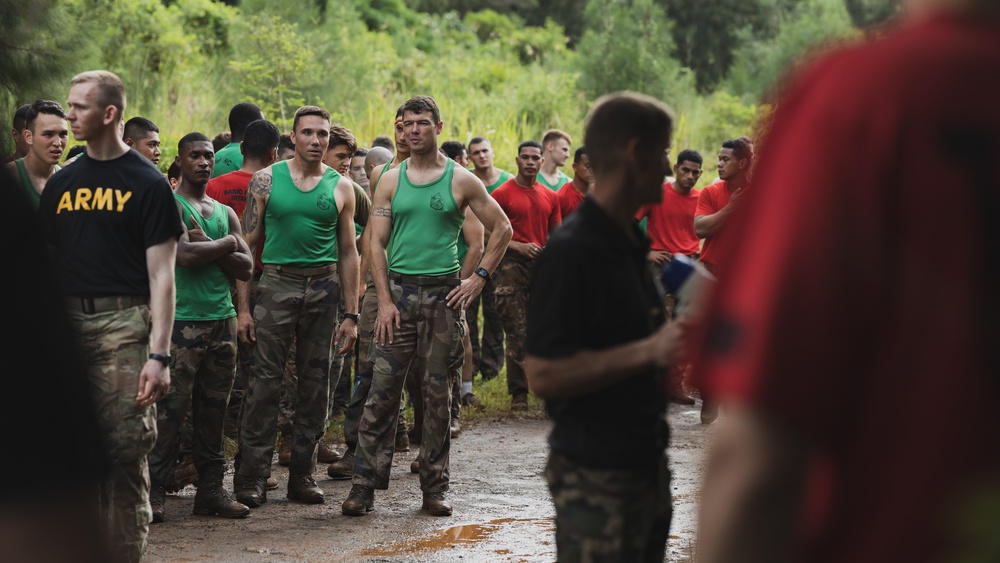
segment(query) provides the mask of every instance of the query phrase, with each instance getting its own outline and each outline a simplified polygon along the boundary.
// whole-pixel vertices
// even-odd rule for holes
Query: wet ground
[[[152,526],[145,563],[217,561],[274,563],[295,562],[524,562],[552,562],[555,558],[553,510],[543,475],[550,422],[531,418],[504,418],[480,422],[464,431],[452,444],[451,490],[448,496],[455,510],[451,517],[434,517],[422,512],[418,477],[409,472],[409,465],[416,455],[416,449],[396,456],[389,491],[376,491],[375,511],[364,517],[344,517],[339,508],[351,488],[350,481],[328,480],[324,463],[317,467],[316,480],[327,496],[323,505],[302,505],[285,499],[286,469],[277,465],[272,466],[280,488],[269,493],[268,502],[241,521],[191,515],[194,487],[166,497],[166,522]],[[692,558],[702,465],[710,428],[700,424],[698,407],[672,406],[669,416],[672,430],[671,457],[675,511],[667,561],[688,561]],[[231,489],[231,474],[225,481]]]

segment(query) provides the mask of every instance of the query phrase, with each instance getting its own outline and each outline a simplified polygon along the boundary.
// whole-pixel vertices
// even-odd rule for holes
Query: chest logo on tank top
[[[316,203],[317,207],[322,210],[328,210],[332,207],[333,203],[333,198],[324,192],[323,194],[318,195]]]
[[[444,211],[444,204],[443,199],[439,193],[435,193],[431,198],[429,204],[431,208],[437,211]]]
[[[224,224],[222,219],[220,218],[219,217],[216,221],[216,232],[220,233],[224,232]]]

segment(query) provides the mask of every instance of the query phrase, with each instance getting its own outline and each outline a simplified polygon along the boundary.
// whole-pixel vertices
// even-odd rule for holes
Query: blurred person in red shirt
[[[703,490],[697,552],[699,561],[915,562],[1000,560],[996,539],[1000,515],[1000,339],[1000,174],[995,164],[1000,158],[1000,5],[994,0],[908,0],[901,25],[872,42],[836,48],[802,68],[779,97],[778,108],[748,194],[732,228],[739,246],[724,254],[725,271],[708,304],[707,323],[694,359],[696,380],[709,388],[727,414],[714,439]]]

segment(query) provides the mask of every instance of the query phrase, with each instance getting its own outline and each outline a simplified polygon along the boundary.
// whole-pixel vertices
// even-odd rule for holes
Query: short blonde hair
[[[94,70],[80,73],[73,77],[71,81],[72,86],[84,83],[93,83],[97,85],[98,89],[98,102],[103,108],[111,104],[117,108],[119,121],[123,117],[126,107],[126,96],[123,83],[117,75],[109,71],[103,70]]]
[[[559,139],[564,139],[568,144],[572,145],[573,141],[570,135],[564,131],[557,129],[550,129],[543,134],[542,141],[543,148],[548,146],[548,144]]]

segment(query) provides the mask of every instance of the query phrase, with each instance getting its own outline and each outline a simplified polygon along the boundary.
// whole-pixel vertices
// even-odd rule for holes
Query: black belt
[[[113,311],[119,311],[134,307],[148,304],[148,297],[144,296],[127,296],[87,297],[69,297],[67,300],[68,306],[71,311],[81,311],[85,314],[95,314]]]
[[[389,278],[397,283],[423,286],[442,285],[457,286],[461,284],[461,279],[457,277],[447,276],[430,276],[408,275],[390,271]]]
[[[303,276],[311,276],[329,273],[333,273],[337,271],[337,263],[332,263],[327,265],[313,268],[300,268],[283,265],[271,264],[264,264],[264,268],[275,270],[279,272]]]

